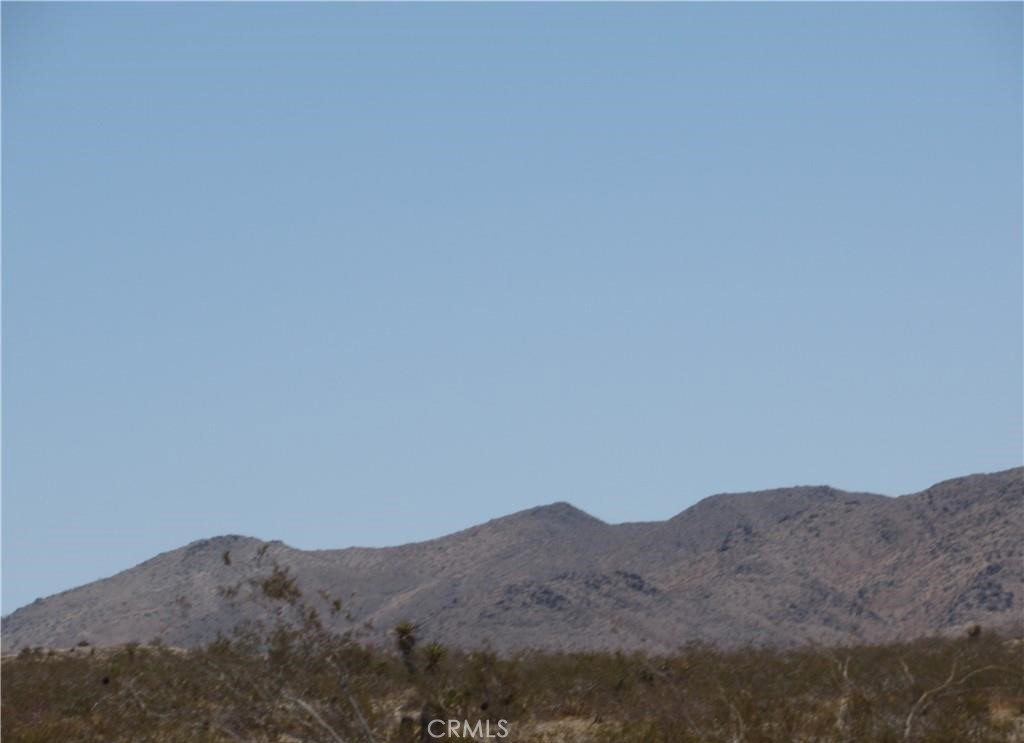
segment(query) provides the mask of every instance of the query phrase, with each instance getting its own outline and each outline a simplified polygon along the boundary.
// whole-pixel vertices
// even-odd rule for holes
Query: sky
[[[388,545],[430,538],[535,505],[565,500],[609,522],[664,519],[714,493],[816,483],[899,496],[952,477],[1022,464],[1022,6],[1018,4],[3,4],[2,8],[2,543],[3,611],[118,571],[197,539],[232,533],[282,540],[298,548]]]

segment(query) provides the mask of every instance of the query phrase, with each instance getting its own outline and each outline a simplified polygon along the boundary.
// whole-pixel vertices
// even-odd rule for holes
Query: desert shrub
[[[457,719],[505,719],[528,740],[533,725],[566,719],[586,721],[588,740],[672,742],[701,741],[1006,741],[1017,722],[992,715],[994,700],[1021,719],[1024,692],[1019,654],[994,635],[969,643],[949,639],[877,646],[780,650],[749,648],[724,652],[705,646],[685,648],[668,658],[619,653],[525,653],[508,657],[449,649],[434,672],[409,676],[399,652],[364,647],[327,633],[278,626],[262,632],[251,627],[199,649],[184,651],[149,645],[100,650],[94,654],[60,652],[52,656],[30,651],[3,660],[2,735],[11,741],[153,741],[310,740],[398,740],[394,700],[411,699],[413,706],[430,704]],[[558,739],[538,731],[534,740]]]
[[[274,565],[267,578],[254,584],[253,600],[276,602],[284,609],[275,625],[246,624],[204,647],[187,650],[135,643],[116,648],[79,647],[68,651],[27,650],[3,659],[0,734],[9,741],[141,741],[219,743],[223,741],[422,741],[422,722],[428,714],[468,720],[508,720],[513,734],[508,740],[673,743],[831,741],[835,743],[1002,741],[1024,738],[1024,646],[989,633],[874,646],[722,649],[694,642],[667,656],[614,652],[499,654],[487,649],[468,652],[429,640],[420,646],[412,621],[398,625],[391,649],[364,646],[324,628],[287,571]]]

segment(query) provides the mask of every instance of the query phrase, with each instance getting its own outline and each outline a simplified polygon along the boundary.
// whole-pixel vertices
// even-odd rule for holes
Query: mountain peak
[[[566,523],[605,523],[595,517],[565,501],[561,501],[525,510],[516,515],[530,517],[550,521]]]
[[[486,525],[503,530],[508,529],[518,532],[524,529],[529,530],[573,529],[607,525],[604,522],[565,501],[559,501],[522,510],[489,521]]]

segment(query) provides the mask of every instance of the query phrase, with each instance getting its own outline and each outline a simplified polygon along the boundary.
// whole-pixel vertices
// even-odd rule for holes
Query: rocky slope
[[[466,647],[579,649],[620,647],[664,651],[694,639],[722,644],[884,641],[954,631],[970,623],[1019,632],[1024,594],[1024,468],[945,481],[919,493],[895,498],[823,487],[800,487],[709,497],[665,522],[609,525],[563,502],[530,509],[431,541],[389,548],[306,551],[237,535],[206,539],[160,555],[115,576],[37,601],[3,619],[3,649],[8,653],[27,646],[68,647],[82,640],[102,645],[160,638],[168,644],[188,646],[206,642],[245,620],[292,617],[295,608],[267,599],[258,584],[278,566],[294,576],[306,599],[332,627],[371,641],[386,641],[388,630],[404,618],[418,623],[420,637]]]

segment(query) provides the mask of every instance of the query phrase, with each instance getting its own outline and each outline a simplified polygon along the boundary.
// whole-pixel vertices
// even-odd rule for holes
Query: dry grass
[[[671,657],[613,654],[530,654],[505,659],[488,652],[448,652],[428,671],[412,672],[400,656],[362,648],[340,638],[321,637],[304,630],[278,630],[262,637],[252,632],[193,651],[131,646],[100,652],[85,647],[62,653],[28,652],[3,660],[2,735],[7,741],[301,741],[418,740],[422,721],[432,714],[457,719],[509,719],[513,740],[567,741],[1007,741],[1017,732],[1024,717],[1024,690],[1020,652],[996,637],[837,649],[719,651],[707,646],[689,646]]]
[[[279,605],[281,622],[277,627],[242,626],[233,636],[194,650],[132,645],[111,649],[80,647],[59,652],[35,650],[2,660],[2,733],[5,742],[192,742],[265,741],[274,743],[424,740],[424,724],[432,719],[509,721],[510,741],[621,743],[739,743],[815,741],[842,743],[920,741],[947,742],[1024,740],[1024,646],[984,631],[957,639],[928,639],[909,643],[838,648],[812,647],[783,650],[756,648],[724,651],[708,645],[691,644],[668,656],[615,653],[525,653],[505,658],[489,651],[459,652],[418,637],[412,621],[397,628],[393,652],[369,649],[324,629],[316,612],[303,603],[288,574],[277,567],[263,587],[263,599]]]

